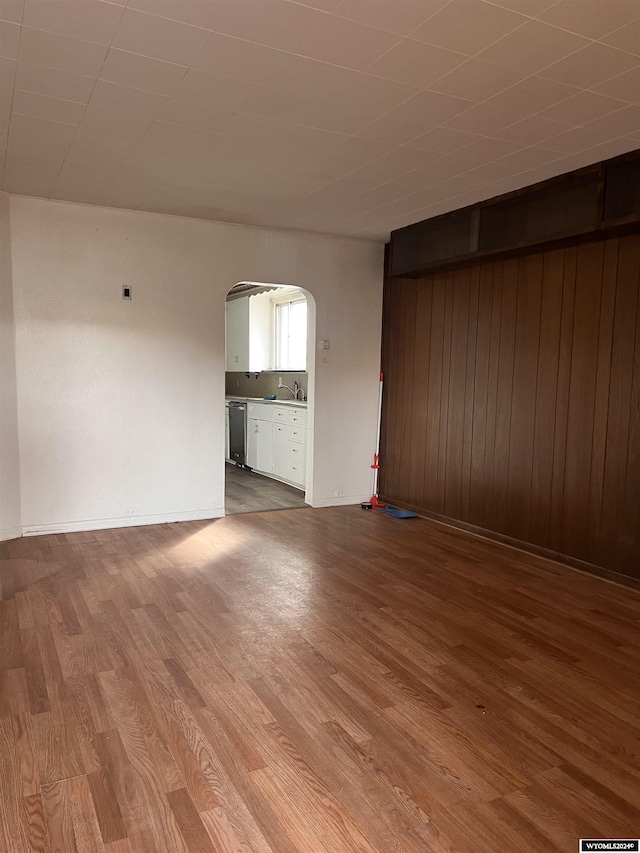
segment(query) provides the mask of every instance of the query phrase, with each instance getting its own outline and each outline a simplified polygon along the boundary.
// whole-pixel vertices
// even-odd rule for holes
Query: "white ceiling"
[[[395,228],[640,147],[640,0],[97,0],[0,0],[0,187],[8,193],[381,240]]]

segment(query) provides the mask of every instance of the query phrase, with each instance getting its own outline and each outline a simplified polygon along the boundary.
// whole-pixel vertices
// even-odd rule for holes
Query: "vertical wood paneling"
[[[416,296],[414,351],[414,383],[423,391],[414,397],[413,405],[411,457],[415,459],[415,464],[411,469],[409,481],[409,501],[414,504],[421,498],[423,485],[427,434],[427,412],[429,393],[430,340],[432,293],[432,288],[417,287]]]
[[[506,531],[515,538],[528,540],[529,535],[536,395],[542,289],[543,255],[524,256],[518,260],[518,290],[511,407],[511,423],[509,445],[508,487],[507,492],[508,501]]]
[[[595,408],[595,396],[601,304],[602,278],[604,244],[599,242],[586,244],[579,247],[577,260],[573,339],[569,388],[569,397],[562,516],[563,522],[562,551],[586,560],[588,552],[588,534],[587,527],[591,463],[593,447],[593,431]]]
[[[640,578],[640,235],[631,235],[500,261],[489,261],[416,280],[390,280],[386,286],[383,355],[386,384],[383,419],[381,493],[388,499],[453,518]]]
[[[500,332],[500,354],[498,364],[498,377],[493,469],[493,493],[487,525],[492,529],[507,531],[508,490],[509,468],[511,460],[510,451],[512,404],[514,370],[516,323],[518,295],[518,260],[514,259],[503,262],[502,267],[503,282],[502,295],[502,310]]]
[[[556,400],[558,383],[560,331],[562,314],[564,251],[558,250],[545,254],[544,261],[537,380],[535,397],[536,401],[531,492],[531,510],[530,539],[545,547],[550,547],[550,514],[553,470]]]
[[[486,264],[479,269],[479,280],[475,348],[475,356],[472,411],[471,416],[471,466],[469,474],[469,517],[481,518],[484,524],[484,509],[486,505],[486,491],[487,475],[485,467],[489,393],[489,371],[491,344],[493,293],[493,265]]]
[[[599,563],[606,566],[620,559],[624,545],[621,541],[624,537],[623,531],[625,515],[625,495],[627,479],[629,436],[632,417],[631,402],[633,379],[633,355],[637,328],[638,298],[638,270],[640,266],[640,235],[634,235],[620,240],[619,250],[609,396],[609,412],[606,443],[603,494],[599,547]],[[635,507],[635,512],[640,513],[639,507]],[[637,566],[634,573],[640,573]]]

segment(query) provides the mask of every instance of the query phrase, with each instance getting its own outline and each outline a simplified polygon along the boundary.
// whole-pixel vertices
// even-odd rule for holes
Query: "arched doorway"
[[[234,284],[226,296],[225,307],[225,514],[303,507],[311,503],[313,476],[313,425],[315,377],[315,301],[308,291],[295,285],[249,281]]]

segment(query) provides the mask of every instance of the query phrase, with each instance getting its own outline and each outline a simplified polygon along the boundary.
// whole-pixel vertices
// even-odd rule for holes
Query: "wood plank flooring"
[[[238,853],[242,851],[362,853],[542,853],[576,851],[578,837],[637,837],[640,830],[640,593],[426,520],[399,520],[349,507],[239,515],[218,520],[24,539],[0,544],[0,850],[72,853]]]
[[[259,512],[278,509],[299,508],[309,506],[304,502],[305,492],[289,485],[226,462],[225,467],[225,509],[226,515],[231,515],[250,512]]]

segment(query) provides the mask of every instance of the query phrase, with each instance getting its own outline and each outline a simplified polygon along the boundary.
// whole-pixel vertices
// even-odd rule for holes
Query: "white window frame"
[[[272,299],[273,315],[273,355],[272,360],[275,370],[303,372],[307,367],[307,354],[305,350],[304,365],[283,365],[279,359],[281,349],[280,344],[279,317],[279,308],[286,305],[291,305],[297,303],[307,303],[306,296],[299,291],[275,295]],[[308,320],[306,334],[308,335]]]

